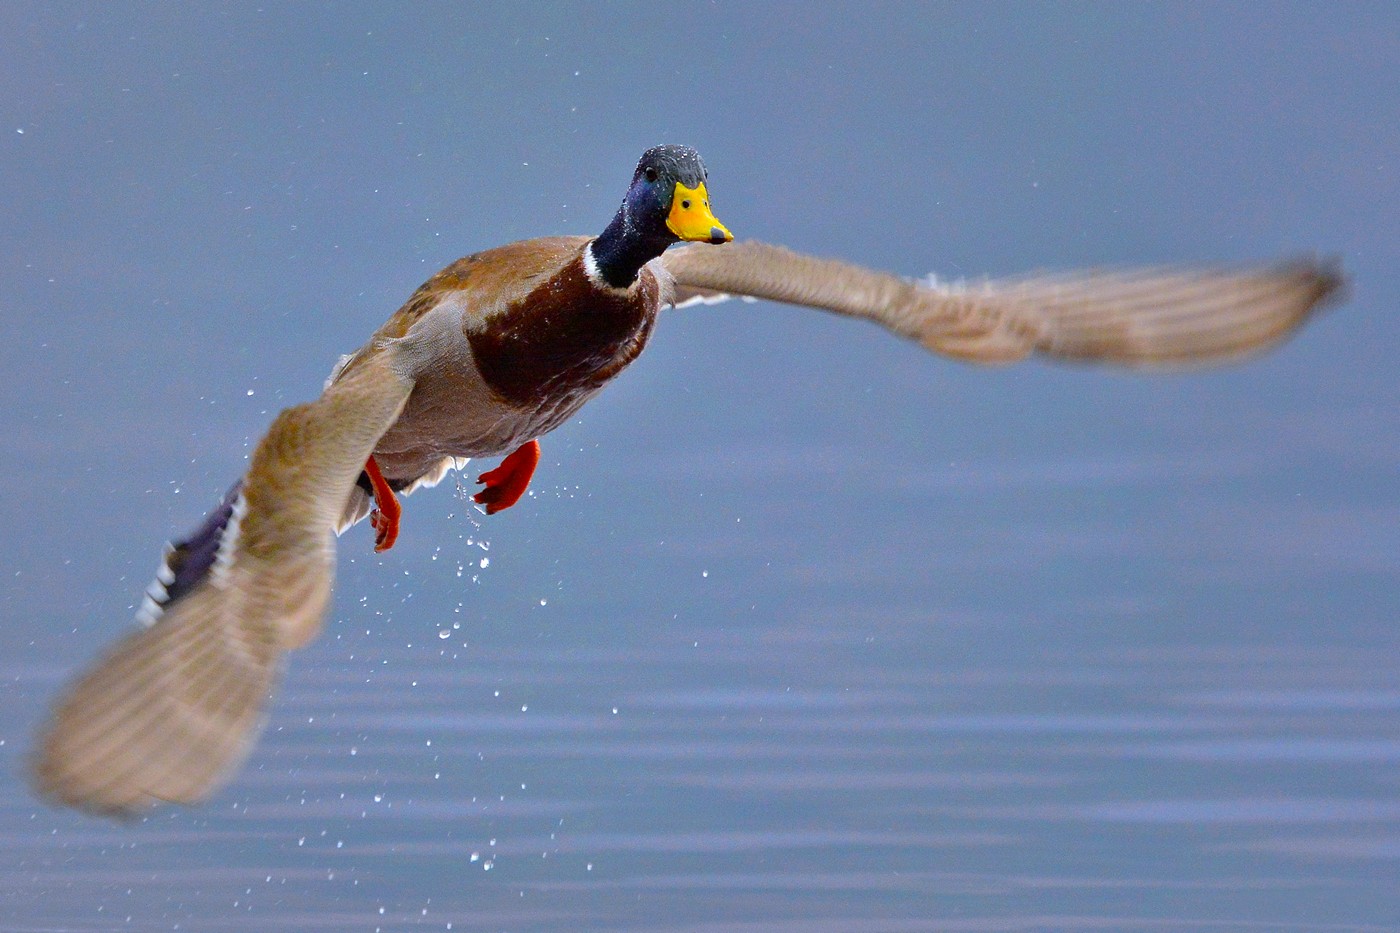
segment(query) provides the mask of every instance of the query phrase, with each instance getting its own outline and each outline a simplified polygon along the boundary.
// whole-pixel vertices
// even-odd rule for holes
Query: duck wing
[[[314,639],[330,599],[334,566],[333,530],[350,490],[379,437],[395,421],[413,386],[392,347],[372,352],[316,401],[282,411],[257,447],[245,476],[191,538],[170,547],[141,614],[149,626],[128,636],[63,693],[38,744],[33,775],[38,791],[59,802],[98,813],[129,815],[159,801],[194,802],[205,798],[230,775],[252,746],[286,652]]]
[[[972,282],[913,281],[841,261],[808,256],[777,246],[752,241],[717,247],[698,245],[672,249],[662,259],[675,281],[675,305],[715,301],[730,296],[768,299],[871,320],[940,354],[982,364],[1010,363],[1034,354],[1074,362],[1105,362],[1139,368],[1167,368],[1227,361],[1258,352],[1283,340],[1315,311],[1340,297],[1346,284],[1337,263],[1305,258],[1261,268],[1174,268],[1108,269],[1034,274],[1018,278]]]

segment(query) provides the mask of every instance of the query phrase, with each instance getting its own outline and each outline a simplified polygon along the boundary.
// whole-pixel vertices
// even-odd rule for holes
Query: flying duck
[[[711,210],[704,164],[692,148],[662,145],[643,153],[618,213],[597,237],[550,237],[519,242],[462,258],[433,276],[359,349],[336,364],[319,399],[281,411],[254,451],[247,471],[195,533],[168,548],[138,616],[145,626],[125,638],[63,693],[36,748],[34,784],[50,800],[113,816],[135,813],[159,801],[191,803],[207,798],[249,753],[286,653],[314,639],[331,598],[336,534],[370,516],[377,551],[393,546],[401,522],[398,496],[434,484],[472,458],[506,455],[500,465],[480,476],[476,500],[491,514],[518,502],[540,457],[537,439],[560,425],[642,352],[661,308],[736,296],[775,300],[873,321],[940,354],[975,363],[1008,363],[1031,355],[1141,367],[1169,367],[1232,360],[1277,343],[1342,290],[1337,267],[1307,259],[1268,268],[1090,271],[961,284],[917,281],[755,242],[737,243]]]

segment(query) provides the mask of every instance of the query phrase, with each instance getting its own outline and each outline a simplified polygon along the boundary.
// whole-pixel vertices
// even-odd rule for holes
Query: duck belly
[[[392,480],[405,481],[413,480],[435,468],[446,457],[486,457],[506,453],[535,436],[532,413],[502,402],[473,374],[470,378],[440,372],[432,381],[417,384],[396,423],[381,437],[373,453],[385,476]]]

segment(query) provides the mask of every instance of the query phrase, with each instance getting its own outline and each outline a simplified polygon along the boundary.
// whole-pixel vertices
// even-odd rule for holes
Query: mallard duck
[[[282,411],[258,445],[246,473],[197,531],[168,550],[140,613],[147,626],[124,639],[62,695],[38,747],[34,772],[38,791],[61,803],[110,815],[136,812],[158,801],[195,802],[207,797],[248,753],[285,654],[316,637],[332,593],[334,534],[371,515],[377,550],[392,547],[400,525],[398,496],[433,484],[471,458],[508,454],[499,467],[481,475],[477,500],[492,514],[519,500],[539,459],[538,438],[561,424],[642,352],[661,308],[737,296],[770,299],[871,320],[940,354],[979,363],[1006,363],[1032,355],[1156,368],[1234,359],[1278,342],[1339,291],[1343,279],[1333,266],[1308,260],[1263,269],[1093,271],[956,285],[920,282],[754,242],[736,244],[710,208],[705,165],[689,148],[662,145],[642,155],[619,211],[598,237],[550,237],[508,245],[461,259],[431,278],[357,351],[339,361],[318,400]]]

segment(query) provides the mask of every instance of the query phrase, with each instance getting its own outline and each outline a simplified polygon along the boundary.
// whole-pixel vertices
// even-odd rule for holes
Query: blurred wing
[[[282,411],[258,446],[245,477],[192,537],[170,548],[141,613],[150,626],[127,637],[64,693],[38,746],[33,778],[40,792],[61,803],[96,812],[126,815],[159,801],[196,802],[208,796],[244,758],[254,741],[284,654],[315,636],[331,594],[334,553],[332,531],[351,487],[381,434],[395,421],[413,385],[393,368],[386,350],[325,390],[320,400]]]
[[[871,320],[940,354],[988,365],[1016,361],[1035,353],[1062,360],[1108,362],[1133,367],[1168,367],[1224,361],[1262,350],[1282,340],[1320,307],[1339,296],[1345,281],[1335,265],[1305,259],[1269,268],[1095,270],[972,283],[915,282],[840,261],[815,258],[764,243],[748,242],[723,246],[696,245],[674,249],[664,256],[666,268],[676,279],[676,305],[713,301],[728,295],[769,299]]]

